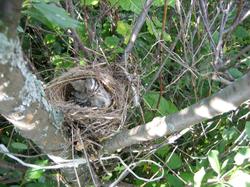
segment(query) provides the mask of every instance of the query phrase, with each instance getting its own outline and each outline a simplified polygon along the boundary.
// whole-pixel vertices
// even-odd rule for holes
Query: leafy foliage
[[[181,10],[177,10],[175,0],[168,0],[166,26],[162,29],[164,6],[164,0],[155,0],[146,20],[137,38],[133,52],[128,67],[131,73],[138,74],[142,83],[142,87],[149,91],[142,93],[141,111],[131,111],[130,123],[134,126],[151,121],[156,116],[164,116],[176,112],[185,107],[190,105],[203,98],[209,96],[225,86],[223,82],[212,79],[210,75],[215,73],[212,64],[214,60],[212,47],[203,23],[197,21],[198,11],[196,7],[191,11],[187,28],[182,28],[188,15],[188,11],[191,5],[189,1],[181,1]],[[115,63],[122,54],[129,41],[135,21],[143,7],[145,0],[110,0],[106,1],[94,0],[82,0],[73,7],[78,16],[70,15],[65,8],[65,4],[58,1],[25,1],[21,22],[18,30],[25,54],[29,57],[37,70],[36,74],[45,82],[50,80],[67,69],[76,66],[99,62]],[[134,152],[124,153],[123,158],[128,161],[145,158],[161,164],[164,168],[165,176],[158,182],[144,182],[128,174],[124,181],[136,185],[163,187],[178,186],[223,186],[228,185],[237,186],[237,182],[245,186],[249,185],[250,173],[249,161],[250,157],[249,139],[250,135],[249,106],[244,106],[229,115],[223,115],[213,120],[197,125],[172,144],[166,143],[166,139],[157,140],[153,143],[160,144],[148,154],[135,148]],[[250,44],[250,23],[249,18],[229,34],[225,35],[226,41],[223,45],[224,60],[230,62],[226,72],[220,72],[233,81],[243,76],[250,67],[250,59],[249,52],[237,58],[233,58],[245,47]],[[25,172],[15,171],[7,169],[0,169],[0,175],[14,177],[18,179],[12,186],[19,184],[23,186],[56,186],[55,177],[55,172],[29,169]],[[12,129],[8,123],[2,122],[0,130],[0,139],[2,144],[9,145],[10,152],[28,155],[38,155],[35,146],[23,139],[16,133],[12,134]],[[218,2],[214,1],[208,1],[209,19],[216,18],[213,27],[212,39],[216,44],[219,40],[220,15],[215,18]],[[134,169],[138,175],[149,178],[155,174],[159,175],[159,169],[148,163],[144,163]],[[118,164],[108,172],[101,171],[102,179],[109,182],[116,179],[126,168]],[[75,29],[83,45],[91,50],[94,54],[89,57],[80,49],[70,29]],[[49,164],[46,157],[41,156],[33,158],[24,158],[25,161],[43,165]],[[236,14],[236,10],[230,14],[226,27],[231,26]],[[153,82],[161,64],[164,64],[159,77]],[[175,40],[177,41],[174,50],[170,50]],[[161,47],[159,40],[163,42],[165,47]],[[0,155],[5,160],[10,161],[5,156]],[[185,12],[182,16],[178,11]],[[126,158],[132,155],[132,159]]]

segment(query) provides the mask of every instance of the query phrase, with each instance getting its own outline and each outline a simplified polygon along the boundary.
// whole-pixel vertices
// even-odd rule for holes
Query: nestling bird
[[[83,80],[78,80],[71,83],[71,84],[74,89],[73,93],[72,91],[72,96],[73,96],[76,103],[82,106],[93,107],[101,107],[99,108],[107,107],[111,105],[111,96],[106,90],[102,83],[98,82],[96,79],[92,78],[88,78]]]

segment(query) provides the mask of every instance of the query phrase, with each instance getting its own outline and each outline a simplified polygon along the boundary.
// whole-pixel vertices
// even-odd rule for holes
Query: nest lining
[[[65,122],[64,128],[71,133],[73,129],[74,134],[80,134],[82,144],[77,136],[75,137],[76,149],[81,149],[82,146],[88,150],[91,148],[96,150],[101,141],[109,137],[120,129],[123,124],[124,119],[126,115],[126,111],[124,111],[126,104],[127,98],[126,96],[124,80],[119,80],[115,74],[107,67],[78,67],[70,70],[49,83],[46,89],[46,93],[50,102],[64,113]],[[92,86],[85,86],[90,83],[93,82],[98,86],[92,90]],[[100,106],[97,102],[102,101]],[[98,95],[96,97],[95,93],[96,91]],[[79,84],[84,87],[79,87]],[[85,92],[79,92],[83,90]],[[96,101],[93,101],[95,97]]]

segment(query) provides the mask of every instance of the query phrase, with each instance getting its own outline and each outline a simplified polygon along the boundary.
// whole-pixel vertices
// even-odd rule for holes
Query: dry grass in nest
[[[84,147],[87,151],[92,153],[100,148],[99,143],[103,140],[109,137],[120,129],[123,124],[126,113],[124,109],[126,105],[126,95],[124,81],[113,77],[119,77],[112,72],[109,68],[96,66],[97,67],[80,67],[74,68],[63,74],[49,83],[46,89],[46,93],[51,103],[59,108],[64,114],[66,125],[64,126],[71,135],[72,129],[74,134],[74,141],[76,149],[80,151]],[[111,104],[107,107],[92,107],[82,106],[72,100],[72,92],[74,89],[71,83],[75,81],[90,79],[88,78],[94,79],[105,88],[105,90],[111,95]]]

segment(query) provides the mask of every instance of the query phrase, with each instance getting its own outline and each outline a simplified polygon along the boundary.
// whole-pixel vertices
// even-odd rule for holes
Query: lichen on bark
[[[20,104],[14,107],[13,111],[20,114],[24,112],[32,103],[36,102],[40,103],[41,107],[49,113],[53,119],[55,127],[59,129],[61,126],[63,119],[63,115],[49,104],[45,98],[45,93],[43,89],[42,83],[29,71],[26,65],[26,61],[24,61],[22,51],[18,40],[12,39],[8,39],[5,34],[0,33],[0,40],[2,44],[0,47],[0,64],[8,64],[10,72],[17,68],[20,72],[24,80],[23,86],[19,93],[19,98]],[[1,93],[6,97],[3,98],[14,98],[5,93]],[[2,77],[4,74],[2,71]]]

